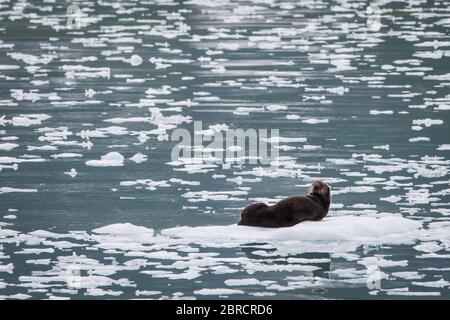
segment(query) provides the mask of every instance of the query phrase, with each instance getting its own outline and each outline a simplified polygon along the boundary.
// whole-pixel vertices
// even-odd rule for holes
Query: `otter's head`
[[[239,220],[238,225],[256,226],[260,225],[261,222],[264,218],[264,209],[268,207],[266,204],[262,203],[256,203],[251,205],[250,205],[244,209],[241,213],[240,222]]]
[[[321,181],[316,181],[312,183],[309,189],[309,194],[317,194],[323,197],[324,198],[329,200],[331,196],[331,190],[330,186],[326,183]]]

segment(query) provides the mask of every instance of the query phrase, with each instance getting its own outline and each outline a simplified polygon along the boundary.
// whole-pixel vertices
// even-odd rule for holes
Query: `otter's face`
[[[244,209],[241,213],[241,217],[239,223],[238,221],[238,225],[241,225],[256,226],[262,221],[263,215],[261,214],[263,211],[267,206],[266,204],[262,203],[256,203],[251,205],[250,205]]]
[[[312,194],[314,194],[315,193],[320,195],[327,199],[329,199],[331,194],[331,190],[330,186],[326,183],[321,181],[316,181],[312,183],[309,189],[309,193]]]

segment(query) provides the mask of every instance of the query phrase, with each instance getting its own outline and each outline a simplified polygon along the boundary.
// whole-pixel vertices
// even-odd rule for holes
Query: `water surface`
[[[370,1],[164,1],[72,1],[5,1],[0,6],[0,298],[203,298],[207,297],[315,299],[328,298],[449,298],[450,281],[450,189],[449,170],[450,72],[450,1],[379,1],[380,16],[366,12]],[[349,246],[348,241],[247,242],[233,241],[196,240],[163,235],[160,230],[181,226],[225,226],[237,222],[241,208],[254,201],[274,202],[289,195],[304,194],[310,181],[323,178],[333,186],[333,201],[330,216],[377,216],[388,214],[420,222],[421,229],[395,238],[372,236]],[[171,163],[171,152],[176,142],[166,138],[177,128],[193,129],[193,122],[202,120],[204,128],[279,129],[281,137],[296,138],[296,142],[281,142],[281,166],[274,172],[264,165],[194,166]],[[123,156],[123,165],[102,167],[87,165],[114,151]],[[68,20],[67,7],[77,5],[84,14],[80,26]],[[92,232],[95,228],[127,223],[118,234]],[[379,29],[368,21],[381,21]]]

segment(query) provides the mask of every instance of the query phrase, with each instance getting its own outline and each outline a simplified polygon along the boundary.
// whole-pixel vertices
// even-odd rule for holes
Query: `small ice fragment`
[[[70,171],[66,172],[63,173],[67,175],[68,175],[73,178],[77,175],[77,173],[76,169],[72,168]]]
[[[116,166],[123,166],[124,162],[124,157],[118,152],[111,152],[107,154],[102,156],[100,160],[92,160],[86,161],[86,165],[89,166],[101,167]]]

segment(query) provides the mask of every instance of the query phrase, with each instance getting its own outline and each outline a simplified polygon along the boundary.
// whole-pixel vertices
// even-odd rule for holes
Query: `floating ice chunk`
[[[200,182],[198,181],[187,181],[180,179],[174,178],[169,179],[169,181],[173,183],[178,183],[182,185],[189,185],[196,186],[200,185]]]
[[[239,49],[240,47],[239,43],[233,42],[228,42],[224,43],[222,42],[218,44],[218,48],[221,49],[229,50],[234,51]]]
[[[369,256],[371,257],[366,257],[357,262],[367,267],[368,268],[371,266],[375,266],[384,268],[385,267],[391,267],[400,266],[404,267],[408,265],[408,261],[406,260],[391,260],[378,256]]]
[[[339,194],[354,193],[361,193],[374,192],[377,190],[373,187],[369,186],[354,186],[350,187],[347,187],[336,190],[334,192],[335,195]]]
[[[211,289],[207,288],[203,288],[205,289],[202,289],[194,291],[194,294],[199,295],[212,295],[223,296],[235,294],[244,294],[244,291],[240,290],[223,288],[215,288]]]
[[[436,75],[429,75],[424,77],[423,79],[426,80],[432,80],[445,81],[449,81],[450,79],[450,73],[446,73],[448,74]]]
[[[23,294],[19,293],[18,294],[8,295],[9,296],[4,295],[0,295],[0,300],[9,299],[19,300],[23,300],[28,299],[33,297],[27,294]]]
[[[306,142],[307,140],[307,138],[299,137],[285,137],[275,136],[267,139],[263,138],[260,140],[270,143],[285,143]]]
[[[24,158],[8,157],[0,157],[0,164],[10,164],[17,165],[17,163],[34,162],[45,162],[45,159],[37,157]]]
[[[336,94],[341,95],[342,95],[347,92],[349,92],[349,88],[346,88],[342,86],[338,87],[332,88],[327,88],[327,92]]]
[[[153,96],[154,95],[169,95],[173,92],[171,92],[171,87],[166,85],[165,85],[160,88],[150,88],[145,91],[145,94]]]
[[[434,242],[428,242],[422,243],[418,245],[414,246],[414,250],[415,249],[419,251],[430,253],[436,252],[441,250],[445,248],[437,243],[438,242],[432,241]]]
[[[160,295],[163,293],[160,291],[154,291],[142,290],[138,290],[135,292],[136,296],[147,296],[156,295]]]
[[[100,160],[92,160],[86,161],[86,165],[91,166],[100,167],[119,166],[123,166],[125,158],[119,153],[117,152],[111,152],[107,154],[102,156]]]
[[[58,150],[58,148],[54,146],[46,145],[42,146],[27,146],[27,150],[29,151],[33,151],[37,150],[42,151],[54,151]]]
[[[108,122],[116,124],[130,123],[137,122],[150,122],[151,119],[148,117],[132,117],[128,118],[117,118],[107,119],[103,121]]]
[[[351,66],[351,61],[348,59],[343,58],[339,58],[337,59],[331,59],[329,63],[337,67],[335,68],[330,68],[331,71],[336,71],[334,72],[341,71],[353,70],[357,68]],[[348,56],[353,57],[350,55],[334,55],[337,57],[346,57]]]
[[[149,237],[153,237],[154,231],[153,229],[145,228],[147,227],[137,226],[130,223],[117,223],[119,224],[114,224],[102,227],[92,230],[94,233],[101,234],[113,235],[117,236],[124,235],[130,235],[137,234],[148,235]]]
[[[439,104],[438,107],[435,107],[435,110],[450,110],[450,104]]]
[[[181,195],[186,198],[191,202],[212,201],[239,201],[245,200],[236,196],[243,195],[247,195],[249,192],[241,190],[231,191],[209,191],[203,190],[205,191],[189,191]]]
[[[318,222],[304,222],[291,227],[274,229],[233,225],[223,226],[191,227],[178,227],[160,231],[164,235],[182,238],[200,239],[204,240],[209,239],[214,235],[214,239],[219,240],[260,241],[289,241],[293,240],[302,241],[349,241],[365,239],[370,242],[371,238],[375,239],[383,236],[398,236],[402,233],[412,232],[422,227],[421,223],[395,215],[390,215],[386,214],[381,216],[350,216],[328,217]]]
[[[403,271],[401,272],[396,272],[392,273],[393,276],[404,279],[408,280],[412,280],[421,279],[424,277],[421,275],[416,271]]]
[[[106,290],[99,288],[88,288],[85,293],[86,296],[106,296],[104,295],[119,296],[123,294],[123,292],[122,291]]]
[[[312,124],[324,123],[328,123],[329,121],[329,119],[321,119],[312,118],[308,119],[302,120],[303,123]]]
[[[23,189],[19,188],[5,187],[0,187],[0,194],[7,193],[22,192],[20,193],[37,192],[37,189]]]
[[[257,285],[261,285],[261,281],[255,278],[249,278],[247,279],[226,279],[224,283],[228,286],[242,286]]]
[[[136,153],[135,155],[129,158],[131,160],[136,163],[141,163],[147,161],[147,156],[141,153]]]
[[[381,201],[385,201],[393,203],[395,203],[401,200],[403,198],[393,195],[388,197],[384,197],[380,198]]]
[[[0,263],[0,272],[2,272],[13,273],[14,267],[15,266],[11,263],[10,263],[6,265],[1,265]]]
[[[41,97],[38,93],[30,91],[31,92],[24,92],[23,90],[19,89],[12,89],[11,92],[11,97],[12,97],[19,101],[26,100],[28,100],[34,102],[41,99]]]
[[[20,145],[13,143],[0,143],[0,150],[5,151],[9,151],[13,149],[18,147]]]
[[[27,265],[28,264],[43,265],[50,265],[51,261],[51,259],[29,259],[31,260],[26,260]]]
[[[427,59],[440,59],[443,57],[443,53],[445,53],[441,50],[437,50],[435,51],[422,51],[414,53],[413,56],[420,58]]]
[[[93,234],[93,239],[100,243],[100,247],[120,249],[122,250],[135,249],[140,249],[142,244],[154,241],[154,230],[144,227],[134,225],[130,223],[118,223],[92,230]]]
[[[448,41],[440,41],[436,39],[432,41],[427,41],[414,44],[414,46],[423,47],[432,47],[436,49],[436,48],[445,47],[450,45],[450,42]]]
[[[442,144],[444,145],[440,145],[437,149],[439,151],[445,151],[450,150],[450,144]]]
[[[92,98],[97,92],[95,90],[88,88],[90,89],[86,89],[85,92],[85,96],[89,98]]]
[[[169,185],[166,180],[156,181],[155,181],[151,179],[137,179],[139,180],[129,181],[121,181],[120,184],[122,186],[126,186],[145,185],[145,189],[150,190],[152,191],[157,189],[157,187],[170,187],[170,183]]]
[[[287,110],[287,106],[283,105],[273,104],[272,105],[268,105],[264,107],[269,111],[272,111]]]
[[[390,146],[388,143],[387,145],[373,146],[373,149],[375,149],[388,150],[389,152]]]
[[[378,110],[370,110],[370,114],[373,115],[388,114],[393,114],[393,111],[391,110],[382,111]]]
[[[409,142],[415,142],[426,141],[430,141],[430,138],[426,137],[417,137],[415,138],[411,138],[410,137]]]
[[[327,158],[326,161],[329,162],[333,163],[337,165],[350,165],[358,163],[353,159],[341,159]]]
[[[428,189],[418,189],[416,190],[410,189],[406,195],[407,199],[409,203],[418,204],[426,204],[432,201],[432,199],[428,197],[430,196],[429,191]]]
[[[419,281],[412,282],[413,285],[420,286],[435,288],[439,288],[448,287],[450,284],[450,282],[443,279],[439,279],[441,280],[434,281],[422,282],[417,282]]]
[[[74,79],[78,78],[81,79],[94,78],[103,77],[109,79],[111,74],[109,67],[103,67],[97,68],[93,67],[89,67],[81,65],[64,65],[60,67],[65,73],[65,77],[68,79]]]
[[[72,168],[70,171],[66,172],[63,173],[67,175],[68,175],[73,178],[77,175],[77,173],[76,169]]]
[[[439,119],[432,119],[428,118],[426,119],[419,119],[413,120],[413,125],[429,127],[433,125],[440,125],[444,123],[443,120]]]
[[[15,52],[13,53],[8,53],[6,54],[12,57],[13,59],[25,62],[25,63],[30,65],[39,64],[47,64],[52,61],[55,56],[46,54],[42,55],[42,57],[36,56],[30,54],[26,54]]]
[[[44,114],[28,114],[26,115],[22,115],[13,117],[12,119],[7,122],[9,122],[14,126],[23,126],[27,127],[33,125],[40,125],[42,122],[51,118],[51,116]]]
[[[78,153],[63,153],[59,154],[55,154],[50,156],[55,159],[64,158],[74,158],[83,157],[83,155]]]
[[[0,70],[13,70],[18,69],[21,67],[17,65],[0,65]]]
[[[417,171],[414,175],[415,179],[421,176],[423,177],[430,178],[437,178],[446,176],[448,174],[448,170],[446,167],[440,166],[433,166],[433,168],[428,168],[424,166],[414,165],[412,165],[410,172],[413,171]]]

